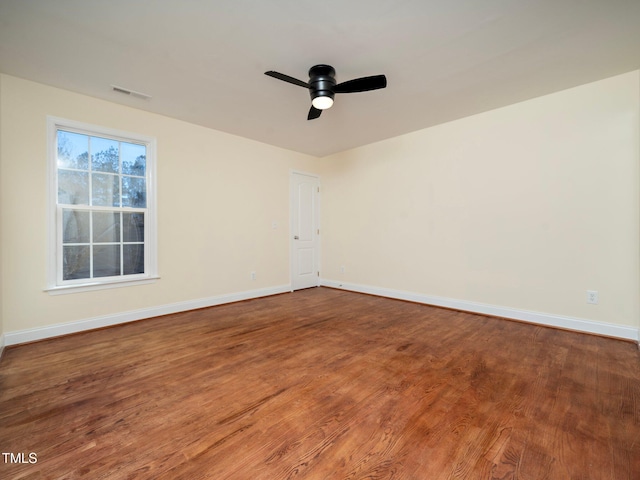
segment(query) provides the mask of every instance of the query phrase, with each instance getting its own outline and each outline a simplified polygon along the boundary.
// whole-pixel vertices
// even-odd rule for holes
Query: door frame
[[[321,262],[321,252],[320,231],[321,191],[320,187],[321,183],[319,174],[304,171],[291,169],[289,176],[289,263],[290,291],[294,291],[293,281],[295,276],[294,267],[295,242],[294,237],[294,203],[296,199],[294,185],[294,175],[301,175],[316,178],[319,190],[316,194],[316,215],[314,228],[316,239],[316,252],[314,269],[318,272],[317,282],[315,286],[320,286],[320,278],[319,273]]]

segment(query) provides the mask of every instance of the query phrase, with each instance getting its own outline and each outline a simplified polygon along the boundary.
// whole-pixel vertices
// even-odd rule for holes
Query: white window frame
[[[151,283],[158,280],[157,255],[156,144],[156,138],[56,117],[47,116],[48,192],[48,267],[46,291],[50,294],[72,293]],[[58,145],[57,147],[58,130],[62,130],[120,141],[146,145],[146,202],[144,234],[144,257],[145,273],[88,279],[62,280],[62,213],[63,207],[58,204],[57,165]],[[119,207],[106,209],[110,211],[117,210],[123,212],[140,212],[140,208]],[[73,205],[73,209],[99,211],[101,207],[91,207],[84,205]]]

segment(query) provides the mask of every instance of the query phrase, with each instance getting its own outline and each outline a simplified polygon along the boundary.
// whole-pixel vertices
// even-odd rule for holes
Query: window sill
[[[158,275],[149,277],[127,280],[114,281],[106,283],[89,283],[61,286],[55,286],[44,289],[49,295],[56,295],[77,293],[107,289],[134,286],[154,283],[161,278]]]

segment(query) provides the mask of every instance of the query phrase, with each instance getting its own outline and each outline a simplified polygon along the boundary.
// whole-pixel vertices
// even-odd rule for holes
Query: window
[[[72,291],[147,281],[156,278],[155,236],[154,167],[155,139],[49,117],[50,194],[51,216],[49,291]]]

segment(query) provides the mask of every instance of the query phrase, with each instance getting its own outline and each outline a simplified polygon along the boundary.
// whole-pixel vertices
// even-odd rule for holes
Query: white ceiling
[[[640,68],[640,0],[144,0],[0,0],[0,72],[162,114],[314,156],[322,156]],[[315,121],[305,120],[311,102],[307,90],[263,75],[271,69],[306,81],[308,69],[319,62],[335,66],[338,82],[369,75],[386,74],[389,86],[384,90],[336,96],[336,104]],[[113,92],[111,84],[151,95],[147,101]]]

